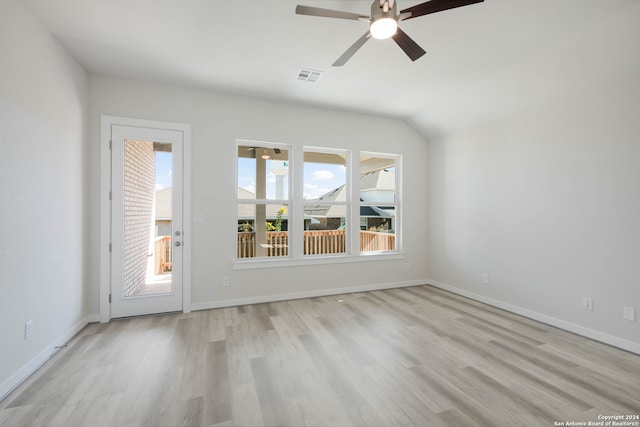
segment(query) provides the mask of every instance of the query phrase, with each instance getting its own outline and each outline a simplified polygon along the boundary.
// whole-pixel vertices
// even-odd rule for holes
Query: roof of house
[[[244,204],[239,202],[238,207],[238,220],[250,220],[254,219],[256,215],[255,210],[255,205],[248,203]],[[267,220],[272,221],[277,218],[278,212],[282,205],[276,204],[268,204],[266,207],[266,216]],[[255,193],[241,187],[238,187],[237,192],[238,199],[255,199]],[[283,219],[287,219],[287,213],[285,212],[282,216]]]
[[[395,172],[385,169],[370,172],[360,176],[360,191],[375,190],[395,190],[396,185],[395,182]]]
[[[345,186],[343,185],[315,199],[318,203],[315,205],[306,205],[305,210],[305,214],[309,216],[333,218],[346,218],[346,205],[325,204],[328,202],[344,202],[346,198]],[[359,185],[361,193],[371,191],[395,191],[395,172],[388,170],[378,170],[361,176]],[[382,209],[372,206],[360,206],[360,216],[365,217],[393,217],[395,212],[390,209]],[[363,201],[362,196],[359,201]]]
[[[172,196],[172,191],[171,187],[167,187],[156,191],[155,196],[155,216],[156,220],[172,220],[172,210],[171,206]]]

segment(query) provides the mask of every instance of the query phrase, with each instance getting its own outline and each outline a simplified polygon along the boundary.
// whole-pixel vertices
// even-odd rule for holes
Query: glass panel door
[[[112,188],[112,317],[118,317],[181,310],[182,298],[180,282],[182,233],[181,216],[182,207],[181,196],[181,132],[119,126],[114,126],[112,152],[113,177]]]

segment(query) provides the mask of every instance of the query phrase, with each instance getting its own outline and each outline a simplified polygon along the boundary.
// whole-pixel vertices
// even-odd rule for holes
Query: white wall
[[[429,144],[429,243],[429,275],[433,282],[441,286],[509,308],[640,353],[640,322],[623,321],[623,306],[640,307],[640,75],[607,86],[593,88],[588,92],[458,133]],[[584,296],[594,298],[594,311],[581,309]],[[481,273],[490,274],[490,284],[481,284]]]
[[[423,188],[426,178],[427,144],[414,130],[401,121],[387,118],[299,106],[258,99],[101,76],[90,76],[91,181],[90,226],[92,231],[91,254],[91,283],[96,284],[98,280],[100,158],[99,141],[100,114],[192,124],[192,167],[190,171],[192,182],[192,213],[204,215],[205,223],[192,225],[192,302],[197,309],[264,297],[268,299],[304,292],[322,292],[337,288],[423,282],[428,274],[423,261],[426,253],[426,193]],[[237,212],[234,204],[237,190],[235,179],[235,142],[237,138],[292,144],[296,146],[310,145],[404,154],[404,222],[407,231],[404,235],[405,259],[345,264],[233,271],[232,264],[235,255]],[[92,286],[91,311],[97,314],[99,297],[97,286]],[[222,287],[222,276],[230,276],[231,287]],[[411,262],[411,271],[405,271],[405,262]]]
[[[88,78],[83,69],[66,53],[25,9],[20,0],[3,0],[0,4],[0,132],[0,343],[0,398],[25,376],[52,354],[54,346],[62,343],[86,324],[86,304],[88,300],[85,284],[86,274],[86,145]],[[24,340],[24,324],[30,320],[34,320],[34,334],[30,340]]]

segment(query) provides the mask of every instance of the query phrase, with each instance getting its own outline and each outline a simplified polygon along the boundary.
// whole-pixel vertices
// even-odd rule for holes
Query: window
[[[360,200],[360,253],[371,253],[395,251],[398,247],[396,241],[398,217],[398,166],[399,160],[398,156],[369,153],[361,153],[360,160],[359,196]]]
[[[347,259],[364,255],[398,253],[400,248],[399,240],[400,182],[400,156],[394,155],[312,147],[297,148],[278,144],[239,141],[237,148],[237,259],[241,261],[287,259],[295,261],[342,258]]]
[[[350,201],[350,195],[347,183],[347,163],[348,153],[344,151],[333,151],[313,149],[306,149],[304,153],[304,175],[303,179],[304,201],[304,234],[303,238],[304,256],[315,255],[342,254],[348,252],[346,231]]]
[[[237,258],[268,257],[288,257],[288,207],[290,198],[289,191],[289,151],[285,146],[267,145],[239,145],[237,153],[237,225],[238,229],[237,246]]]

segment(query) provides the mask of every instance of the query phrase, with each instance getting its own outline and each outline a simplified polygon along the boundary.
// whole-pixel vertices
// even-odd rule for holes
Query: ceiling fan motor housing
[[[387,17],[396,20],[397,12],[397,1],[390,2],[386,0],[383,3],[378,0],[374,0],[371,7],[371,23],[381,18]]]
[[[397,2],[394,1],[390,2],[387,0],[382,1],[378,0],[374,0],[371,7],[371,13],[370,26],[371,36],[378,39],[385,39],[394,35],[397,30]]]

